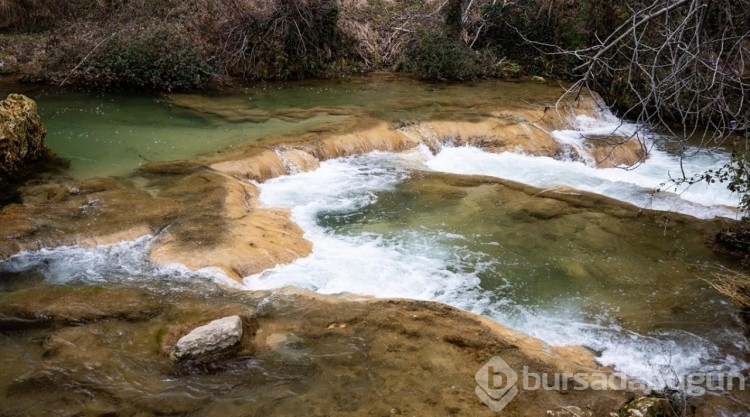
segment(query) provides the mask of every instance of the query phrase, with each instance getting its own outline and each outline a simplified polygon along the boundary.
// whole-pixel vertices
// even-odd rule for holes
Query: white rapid
[[[157,266],[148,261],[148,250],[154,239],[150,234],[134,240],[91,248],[75,246],[65,246],[18,253],[6,261],[0,261],[0,274],[13,274],[34,271],[42,276],[50,284],[69,284],[77,282],[92,284],[100,284],[116,282],[133,282],[145,285],[154,282],[167,283],[174,282],[193,283],[197,280],[205,282],[217,282],[223,285],[236,286],[235,282],[222,273],[219,268],[206,268],[199,271],[192,271],[182,265],[174,264],[163,266]]]
[[[399,230],[389,234],[342,232],[327,223],[346,223],[347,217],[377,201],[377,193],[392,190],[416,169],[453,173],[490,175],[542,187],[568,186],[605,195],[643,207],[684,213],[703,218],[719,216],[735,217],[737,199],[720,185],[701,184],[655,193],[671,172],[678,173],[680,161],[668,153],[655,149],[648,160],[636,169],[597,169],[583,163],[536,157],[513,153],[492,154],[473,147],[446,147],[434,156],[425,147],[401,154],[375,153],[323,162],[317,171],[276,178],[260,184],[262,202],[269,206],[289,208],[315,248],[309,257],[245,278],[248,289],[266,289],[294,286],[328,294],[346,293],[385,297],[402,297],[439,301],[494,318],[500,322],[554,345],[582,344],[600,353],[600,362],[657,385],[666,368],[678,375],[696,371],[735,372],[748,366],[743,357],[734,353],[749,350],[741,336],[730,331],[710,338],[680,330],[665,330],[655,334],[641,334],[621,327],[604,307],[595,318],[581,310],[580,300],[561,301],[554,308],[504,297],[514,284],[506,281],[507,288],[484,289],[480,285],[480,274],[502,270],[502,262],[483,253],[469,250],[460,243],[473,237],[422,228]],[[614,121],[606,118],[598,120],[582,118],[577,131],[554,132],[556,137],[573,143],[581,136],[612,128]],[[689,175],[723,164],[729,158],[725,154],[707,153],[682,162]],[[738,340],[731,354],[713,342],[718,336]]]
[[[588,163],[559,160],[547,157],[532,157],[516,153],[488,153],[474,147],[448,147],[426,162],[427,167],[436,171],[461,174],[494,176],[544,188],[560,186],[566,186],[607,196],[645,208],[658,210],[684,213],[700,218],[711,218],[719,216],[733,218],[738,217],[736,209],[740,197],[730,192],[723,184],[709,184],[702,182],[690,186],[686,184],[676,186],[668,181],[670,177],[681,177],[683,168],[687,177],[720,167],[730,159],[728,153],[715,151],[687,152],[694,154],[682,160],[682,166],[679,158],[655,147],[650,150],[648,160],[632,169],[624,168],[597,169],[591,157]],[[627,137],[635,132],[636,126],[622,122],[607,111],[596,118],[580,116],[572,122],[576,129],[552,132],[553,137],[561,144],[568,145],[585,155],[583,143],[586,136],[606,136],[614,132]]]

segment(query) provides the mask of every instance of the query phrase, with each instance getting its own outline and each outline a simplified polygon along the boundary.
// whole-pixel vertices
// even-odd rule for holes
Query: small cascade
[[[571,162],[580,162],[588,166],[593,167],[597,166],[596,161],[586,146],[586,140],[585,136],[577,131],[569,131],[563,132],[559,131],[555,131],[551,133],[560,146],[560,152],[558,159]]]
[[[710,327],[700,335],[678,329],[662,329],[653,334],[625,329],[617,320],[622,307],[608,306],[605,300],[566,296],[563,283],[573,280],[587,288],[589,280],[613,280],[613,289],[630,274],[630,268],[643,268],[644,262],[661,270],[658,252],[645,250],[649,260],[632,260],[619,252],[591,254],[585,242],[582,250],[589,254],[581,260],[571,258],[568,245],[577,246],[584,237],[579,236],[557,253],[545,251],[537,265],[532,253],[544,246],[559,248],[558,243],[537,244],[535,234],[556,234],[547,226],[520,226],[524,232],[492,232],[488,229],[514,214],[501,214],[511,209],[520,197],[496,196],[482,206],[464,191],[433,183],[418,185],[428,180],[409,181],[413,169],[495,176],[540,185],[569,184],[571,188],[588,189],[636,204],[661,173],[653,164],[679,164],[675,158],[659,153],[634,172],[617,169],[601,169],[578,162],[512,153],[492,154],[475,147],[441,147],[436,155],[425,144],[401,155],[381,152],[325,161],[317,171],[276,178],[260,184],[262,202],[269,206],[290,208],[293,220],[301,226],[313,244],[311,256],[245,278],[244,285],[253,290],[295,286],[327,294],[353,293],[386,297],[404,297],[438,301],[483,314],[554,345],[584,344],[601,352],[601,362],[651,382],[656,368],[670,361],[677,373],[689,372],[710,365],[720,370],[734,372],[748,365],[736,350],[728,352]],[[695,194],[687,192],[648,204],[658,209],[674,209],[700,217],[731,214],[730,207],[712,206],[713,198],[729,203],[725,191],[719,188]],[[601,226],[602,214],[582,214],[579,207],[549,225],[571,221],[574,216],[581,215],[580,234],[593,233],[591,245],[619,241],[610,231],[622,226],[623,218]],[[518,202],[519,213],[537,213],[539,219],[556,218],[546,210],[560,210],[557,203],[534,197]],[[536,297],[520,297],[528,285],[560,288],[560,299],[543,308]],[[444,196],[464,196],[455,201],[468,200],[464,208],[437,216],[430,207],[457,204]],[[408,194],[414,186],[413,195],[426,199],[426,203],[388,202],[395,195]],[[678,273],[674,286],[696,284]],[[627,267],[611,267],[621,256]],[[517,246],[523,255],[507,258]],[[704,167],[711,161],[703,159],[695,164]],[[643,286],[651,298],[657,291]],[[470,217],[474,211],[481,213],[480,219]],[[516,270],[521,271],[521,277],[511,278]],[[594,266],[600,255],[602,267]]]
[[[570,128],[553,130],[549,133],[560,146],[561,151],[558,158],[564,160],[572,162],[580,162],[591,167],[608,168],[622,166],[631,166],[643,161],[647,157],[642,135],[637,125],[623,121],[614,116],[607,108],[588,109],[584,114],[570,114],[568,118]]]
[[[297,149],[278,148],[274,151],[281,161],[285,169],[287,174],[296,174],[313,170],[319,168],[319,160],[307,152]]]

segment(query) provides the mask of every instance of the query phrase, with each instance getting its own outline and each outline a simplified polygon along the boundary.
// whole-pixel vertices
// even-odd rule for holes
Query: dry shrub
[[[750,276],[744,273],[726,268],[722,268],[722,270],[713,274],[713,278],[706,281],[714,288],[740,306],[745,309],[750,308]]]
[[[24,15],[24,10],[20,6],[17,1],[11,0],[0,0],[0,29],[12,27],[22,20]]]
[[[358,57],[362,62],[364,67],[368,69],[379,66],[382,62],[385,54],[382,53],[382,43],[383,39],[375,32],[367,22],[360,22],[352,20],[343,20],[339,22],[339,27],[344,37],[355,44]]]
[[[51,29],[66,19],[90,14],[94,10],[101,11],[101,5],[98,1],[90,0],[0,0],[0,29],[11,29],[21,31],[41,31]]]
[[[243,0],[224,0],[224,20],[219,41],[222,45],[217,55],[227,73],[257,79],[277,78],[282,79],[323,75],[334,63],[345,42],[338,26],[339,14],[339,3],[334,0],[278,0],[262,2]]]

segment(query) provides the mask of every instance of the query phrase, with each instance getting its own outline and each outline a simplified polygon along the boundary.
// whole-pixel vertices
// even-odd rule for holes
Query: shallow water
[[[255,140],[274,134],[302,131],[332,118],[322,115],[294,122],[276,119],[254,122],[234,123],[228,124],[211,117],[198,117],[189,111],[169,105],[163,98],[144,96],[100,96],[67,93],[44,95],[37,98],[41,116],[48,130],[46,145],[57,154],[71,162],[68,174],[76,178],[83,178],[116,175],[126,175],[145,162],[194,158],[199,155]]]
[[[395,121],[413,121],[436,117],[473,118],[481,116],[488,103],[538,102],[543,105],[554,100],[557,89],[537,84],[490,83],[473,86],[444,86],[417,82],[384,76],[340,81],[313,81],[294,83],[271,83],[219,92],[204,96],[173,94],[176,102],[186,101],[187,107],[173,104],[168,95],[137,94],[102,94],[67,92],[26,86],[20,88],[0,82],[0,97],[19,90],[37,101],[39,112],[48,131],[45,144],[56,153],[70,161],[70,167],[65,173],[75,178],[84,178],[127,174],[140,165],[149,161],[188,159],[236,145],[261,140],[273,135],[301,133],[315,129],[319,126],[340,121],[349,114],[365,114],[381,119]]]
[[[553,190],[576,193],[566,187],[589,191],[645,208],[682,213],[701,218],[736,217],[736,196],[716,185],[654,191],[678,169],[681,161],[666,151],[654,149],[651,158],[635,170],[597,169],[583,162],[510,153],[492,154],[475,148],[445,146],[435,154],[423,147],[403,154],[379,153],[327,161],[316,171],[271,179],[258,185],[265,205],[288,208],[314,246],[311,256],[244,279],[241,289],[264,290],[290,285],[328,294],[344,293],[440,301],[484,315],[554,345],[579,344],[596,351],[601,362],[651,382],[667,368],[679,374],[698,371],[737,372],[750,367],[750,348],[735,306],[704,282],[725,261],[710,251],[704,242],[707,223],[623,214],[603,203],[577,204],[466,175],[495,177]],[[554,100],[557,88],[536,84],[479,83],[471,86],[441,86],[384,78],[347,81],[265,85],[202,97],[144,97],[38,93],[39,108],[49,131],[47,145],[73,162],[67,174],[77,178],[127,174],[144,161],[189,158],[240,143],[263,140],[270,135],[303,132],[359,114],[402,124],[434,118],[473,119],[499,108],[527,103],[543,105]],[[47,284],[68,285],[81,282],[106,285],[148,286],[155,281],[232,283],[217,270],[190,272],[178,266],[158,269],[146,260],[150,236],[136,241],[97,249],[63,248],[23,254],[0,264],[4,292]],[[578,119],[578,130],[556,132],[556,139],[574,145],[585,134],[598,134],[620,122],[605,112],[596,120]],[[722,164],[729,155],[714,151],[682,162],[689,174]],[[14,362],[29,345],[16,335],[3,339],[2,348]],[[194,387],[196,402],[209,394],[199,384]],[[219,302],[208,284],[205,296],[209,304]],[[211,383],[233,385],[232,375]],[[3,379],[16,379],[19,375],[3,374]],[[191,106],[170,105],[181,100]]]

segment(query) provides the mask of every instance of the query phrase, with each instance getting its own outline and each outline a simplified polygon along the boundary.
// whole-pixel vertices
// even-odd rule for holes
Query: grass
[[[722,271],[714,273],[712,278],[706,280],[712,287],[741,307],[745,309],[750,308],[750,276],[743,272],[737,271],[722,267]]]

